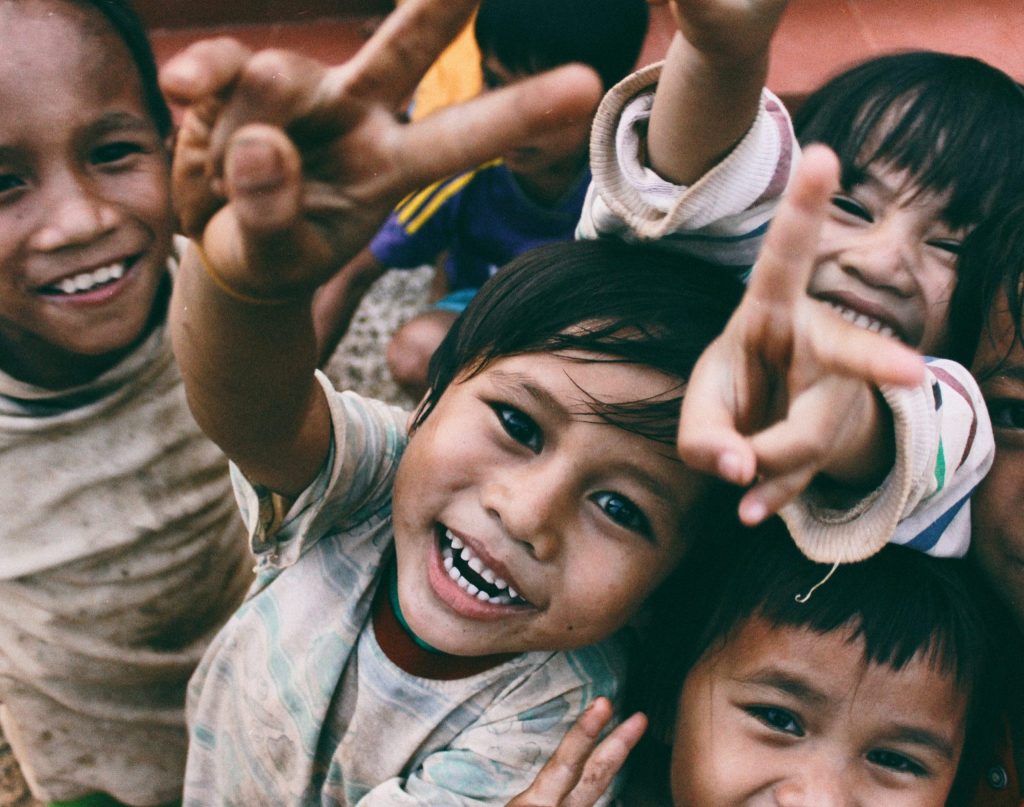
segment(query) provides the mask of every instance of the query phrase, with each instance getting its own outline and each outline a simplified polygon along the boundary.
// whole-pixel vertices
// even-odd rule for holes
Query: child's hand
[[[598,743],[598,737],[613,715],[611,703],[606,698],[599,698],[580,716],[564,737],[555,752],[528,789],[514,798],[506,807],[592,807],[606,791],[646,729],[647,721],[642,714],[635,714],[617,727]]]
[[[460,30],[476,4],[473,0],[410,0],[400,6],[355,57],[332,69],[298,55],[272,51],[254,54],[229,39],[198,43],[170,62],[162,72],[162,86],[172,100],[187,106],[176,148],[173,188],[185,233],[200,241],[212,266],[228,286],[254,298],[273,299],[306,295],[363,247],[398,200],[407,192],[448,174],[476,165],[539,131],[591,116],[601,93],[599,80],[590,70],[572,65],[514,85],[413,124],[402,124],[395,114],[444,45]]]
[[[682,185],[691,185],[722,160],[749,129],[756,117],[767,73],[771,40],[787,4],[787,0],[671,0],[670,6],[679,29],[670,46],[659,79],[647,136],[647,158],[650,167],[665,180]],[[657,0],[656,5],[663,5],[666,0]]]
[[[766,51],[789,0],[651,0],[650,5],[669,5],[679,30],[694,48],[710,56],[722,59],[746,59]]]
[[[824,304],[805,294],[816,260],[819,231],[839,175],[835,156],[822,146],[807,149],[802,163],[770,229],[743,300],[724,331],[699,360],[688,385],[682,410],[678,446],[681,457],[688,465],[740,485],[755,483],[740,502],[740,517],[746,524],[756,524],[801,493],[820,472],[853,486],[878,483],[892,464],[892,427],[876,389],[879,384],[915,385],[924,378],[921,357],[895,340],[851,325]]]

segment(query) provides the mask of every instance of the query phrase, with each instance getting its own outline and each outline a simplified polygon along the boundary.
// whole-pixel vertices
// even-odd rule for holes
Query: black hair
[[[953,227],[977,225],[988,211],[996,210],[1020,195],[1024,182],[1024,90],[1007,74],[977,59],[928,51],[917,51],[876,57],[835,77],[809,96],[793,120],[800,143],[822,142],[833,149],[841,161],[843,187],[854,188],[868,167],[877,163],[906,171],[922,193],[951,194],[943,217]]]
[[[126,47],[138,71],[144,102],[159,135],[165,139],[172,131],[173,121],[169,108],[159,86],[157,66],[144,24],[128,0],[63,0],[79,7],[93,9],[102,15]]]
[[[476,41],[482,54],[495,56],[507,70],[517,73],[531,74],[572,62],[578,62],[591,66],[600,76],[606,90],[623,78],[633,69],[641,50],[648,26],[647,0],[482,0],[475,23]]]
[[[1003,613],[971,565],[964,560],[931,557],[919,551],[891,544],[865,561],[843,565],[804,602],[797,601],[823,580],[832,567],[808,560],[795,545],[781,520],[775,517],[754,529],[743,528],[734,520],[723,521],[714,536],[700,537],[672,578],[655,593],[653,625],[672,625],[649,643],[648,674],[643,679],[647,706],[663,730],[671,726],[683,680],[696,663],[731,639],[751,618],[760,617],[772,626],[805,629],[822,635],[840,631],[852,642],[863,641],[865,661],[899,670],[916,658],[922,658],[936,671],[948,675],[968,699],[965,744],[950,805],[970,794],[994,742],[1001,685],[996,658],[996,630],[1006,622]]]
[[[959,279],[951,302],[948,341],[958,347],[957,354],[950,357],[970,366],[990,318],[994,305],[1001,292],[1005,294],[1016,340],[1024,345],[1024,232],[1024,198],[1015,204],[996,212],[975,229],[967,239],[959,265]],[[1001,338],[1002,334],[991,337]],[[1012,349],[1012,341],[1007,350]]]
[[[678,380],[677,394],[612,406],[593,400],[593,413],[606,420],[660,442],[674,443],[683,386],[701,353],[721,331],[743,293],[742,283],[722,269],[654,247],[609,240],[552,243],[524,253],[497,272],[480,290],[446,336],[431,360],[429,372],[430,390],[415,418],[417,427],[430,413],[449,385],[462,374],[474,375],[499,357],[526,353],[580,351],[594,356],[585,360],[642,365],[659,370]]]

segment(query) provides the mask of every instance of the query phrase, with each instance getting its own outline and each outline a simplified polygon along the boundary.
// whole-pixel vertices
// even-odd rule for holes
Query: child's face
[[[630,402],[665,395],[678,381],[649,368],[598,361],[586,354],[535,353],[499,358],[476,375],[455,381],[411,437],[396,478],[393,515],[402,611],[416,635],[448,653],[470,656],[581,646],[607,637],[624,624],[682,555],[690,508],[704,489],[704,479],[683,467],[673,448],[606,423],[589,412],[589,401]]]
[[[508,169],[518,175],[533,176],[559,170],[564,167],[575,171],[581,167],[586,157],[592,117],[588,116],[562,126],[556,130],[536,135],[529,141],[501,156]],[[529,73],[514,73],[506,67],[493,55],[483,55],[482,66],[485,89],[496,89],[526,77]]]
[[[991,335],[983,333],[972,369],[980,385],[991,415],[996,445],[994,465],[971,499],[974,530],[972,550],[993,583],[1013,612],[1019,625],[1024,629],[1024,516],[1020,510],[1024,498],[1024,346],[1016,340],[1005,294],[1001,295],[994,306],[990,323]]]
[[[875,164],[868,168],[863,183],[834,197],[831,214],[823,226],[817,268],[808,289],[811,295],[833,305],[851,319],[857,314],[865,327],[888,329],[902,341],[926,354],[941,353],[945,341],[949,302],[955,284],[957,255],[966,231],[952,229],[942,218],[947,197],[924,194],[914,198],[915,185],[901,172]]]
[[[126,48],[97,13],[68,3],[33,0],[29,2],[0,2],[0,95],[5,113],[0,117],[0,355],[5,366],[35,368],[45,376],[77,355],[98,356],[121,350],[138,339],[146,323],[160,279],[165,272],[173,226],[169,192],[168,156],[144,104],[137,70]]]
[[[803,629],[774,626],[755,616],[719,649],[710,651],[687,675],[681,697],[673,745],[672,790],[675,807],[795,806],[830,807],[834,805],[942,807],[952,785],[962,749],[966,703],[950,676],[939,673],[917,656],[901,670],[865,662],[863,640],[851,641],[843,629],[822,635]]]

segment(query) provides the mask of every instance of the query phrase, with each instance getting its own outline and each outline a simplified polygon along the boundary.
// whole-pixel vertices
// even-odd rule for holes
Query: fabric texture
[[[164,804],[180,797],[185,757],[184,703],[186,683],[212,635],[240,601],[252,576],[241,523],[234,508],[226,459],[193,422],[163,324],[120,364],[85,386],[55,393],[0,374],[0,462],[6,482],[0,489],[0,715],[4,731],[37,798],[49,801],[75,800],[100,790],[130,804]]]
[[[527,786],[575,718],[597,695],[616,697],[626,658],[618,640],[575,651],[524,653],[485,672],[457,680],[430,680],[411,675],[396,666],[380,649],[371,620],[372,602],[393,554],[391,495],[393,477],[406,442],[406,412],[349,393],[339,393],[319,374],[329,400],[334,431],[332,454],[320,475],[291,507],[279,529],[267,492],[255,489],[234,469],[237,495],[259,564],[258,578],[247,600],[210,647],[189,688],[190,742],[185,805],[429,805],[502,805]]]
[[[380,263],[389,268],[414,268],[435,262],[439,255],[447,251],[444,265],[450,290],[477,289],[504,264],[529,249],[551,242],[572,240],[590,179],[589,171],[584,169],[575,183],[558,202],[549,206],[541,205],[528,198],[502,161],[495,160],[476,169],[438,182],[410,196],[399,205],[370,244],[370,250]]]
[[[662,64],[655,64],[632,75],[608,92],[598,111],[591,140],[592,183],[576,235],[584,238],[615,237],[631,241],[649,241],[705,260],[742,275],[749,274],[779,200],[795,170],[800,150],[785,107],[767,90],[762,91],[759,110],[749,131],[724,159],[690,187],[666,182],[644,164],[644,137]],[[968,549],[970,533],[969,496],[990,468],[995,450],[989,420],[978,386],[967,370],[952,361],[927,359],[926,380],[915,389],[884,388],[882,394],[892,410],[896,431],[895,467],[881,485],[852,504],[830,507],[815,487],[780,512],[800,549],[811,559],[824,563],[851,562],[866,558],[891,541],[939,556],[962,556]]]

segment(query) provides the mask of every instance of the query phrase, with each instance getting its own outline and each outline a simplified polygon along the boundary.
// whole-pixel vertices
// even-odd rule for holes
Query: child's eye
[[[124,159],[129,156],[142,152],[143,148],[140,144],[128,141],[118,141],[99,146],[92,151],[91,157],[93,162],[97,164],[104,164],[117,162]]]
[[[592,500],[616,523],[648,538],[652,537],[652,530],[648,519],[637,505],[623,495],[608,491],[600,491],[590,496]]]
[[[846,213],[869,223],[874,221],[873,217],[866,207],[852,197],[840,194],[836,194],[831,199],[833,206]]]
[[[958,256],[962,253],[963,246],[962,241],[955,239],[934,239],[927,242],[928,246],[944,251],[954,256]]]
[[[513,407],[503,404],[491,404],[492,408],[505,432],[514,440],[522,444],[535,453],[539,453],[543,447],[543,434],[535,422],[523,412]]]
[[[796,718],[788,711],[777,707],[767,706],[752,706],[746,708],[749,714],[771,729],[797,737],[803,737],[805,733]]]
[[[881,767],[901,773],[908,773],[914,776],[926,776],[928,772],[922,765],[902,754],[884,749],[874,749],[867,754],[868,761]]]
[[[18,176],[14,174],[10,174],[0,173],[0,193],[1,193],[25,186],[24,181]]]
[[[987,401],[987,405],[993,427],[997,429],[1013,429],[1017,430],[1024,429],[1024,401],[1015,399],[995,399]]]

